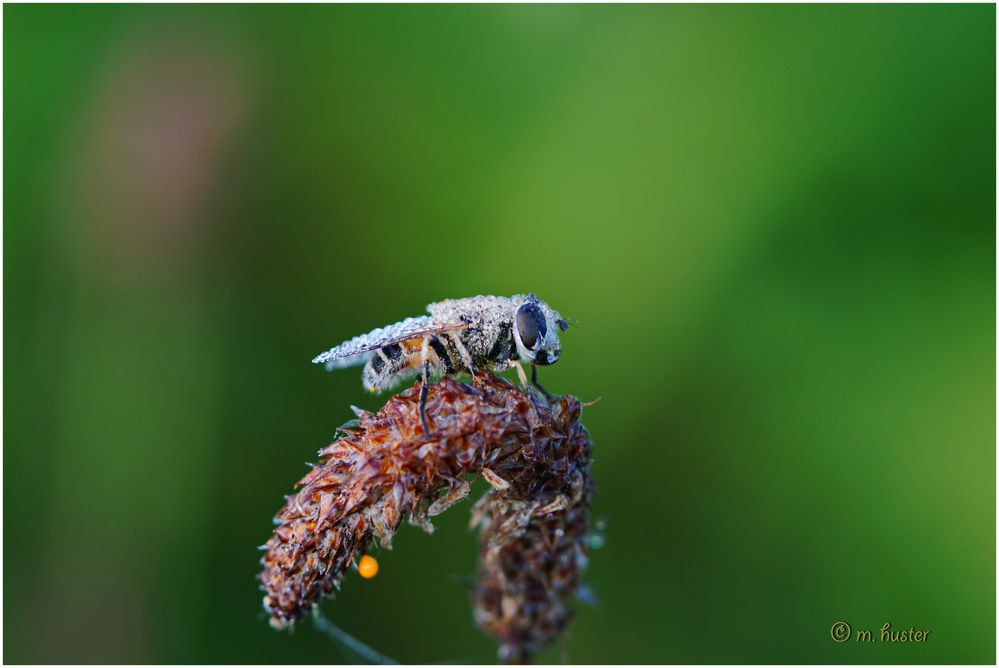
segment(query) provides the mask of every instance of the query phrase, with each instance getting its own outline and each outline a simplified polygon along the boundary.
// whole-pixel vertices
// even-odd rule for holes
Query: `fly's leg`
[[[430,431],[426,414],[426,403],[428,391],[429,373],[429,361],[425,361],[423,364],[421,387],[419,399],[419,409],[421,422],[424,436],[430,436]]]
[[[524,390],[530,393],[530,387],[525,370],[519,361],[515,360],[511,360],[510,362],[512,366],[514,366],[517,372],[518,378]]]
[[[541,386],[537,379],[537,366],[532,362],[531,369],[531,383],[549,400],[553,398],[553,395],[546,390],[543,386]]]
[[[421,387],[419,399],[419,410],[424,436],[429,436],[430,432],[426,415],[426,402],[428,391],[430,362],[429,361],[429,338],[424,338],[421,349],[422,373]]]
[[[461,340],[459,335],[455,333],[450,333],[449,336],[458,351],[463,363],[471,375],[473,387],[477,385],[478,380],[477,375],[478,371],[475,365],[472,357],[468,350]],[[487,391],[483,388],[479,388],[482,397],[487,399]]]
[[[470,353],[462,342],[457,334],[451,333],[450,332],[449,337],[458,351],[464,365],[472,377],[473,383],[476,379],[477,370]]]
[[[541,407],[538,402],[536,395],[529,382],[525,371],[520,362],[515,360],[510,360],[511,364],[515,367],[520,382],[523,389],[530,399],[535,410],[536,415],[540,418],[542,411]]]

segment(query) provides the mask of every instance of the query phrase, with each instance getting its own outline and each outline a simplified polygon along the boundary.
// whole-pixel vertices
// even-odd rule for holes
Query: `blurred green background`
[[[600,604],[580,607],[566,647],[573,662],[995,662],[995,6],[21,6],[4,6],[4,662],[334,662],[354,658],[307,624],[291,635],[268,629],[254,578],[272,515],[354,404],[374,408],[355,371],[327,374],[308,361],[328,346],[447,297],[532,291],[580,323],[563,336],[563,361],[541,373],[549,389],[604,400],[584,413],[595,443],[596,516],[606,522],[606,546],[594,552],[587,578]],[[409,662],[492,662],[496,646],[473,627],[464,578],[475,570],[467,501],[441,518],[436,536],[404,527],[373,582],[352,577],[324,610],[333,622],[390,657]],[[829,627],[841,619],[858,629],[917,628],[933,632],[924,644],[836,644]]]

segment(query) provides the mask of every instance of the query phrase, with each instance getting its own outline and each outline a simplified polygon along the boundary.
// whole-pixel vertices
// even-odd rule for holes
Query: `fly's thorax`
[[[469,322],[467,326],[458,333],[459,338],[469,353],[476,366],[481,367],[504,363],[509,359],[514,349],[512,334],[513,328],[511,316],[503,318]]]
[[[450,323],[460,323],[461,327],[454,333],[468,352],[477,368],[507,362],[514,350],[512,334],[513,318],[516,308],[513,299],[509,297],[487,296],[477,296],[468,298],[441,301],[428,306],[428,310],[435,321]]]

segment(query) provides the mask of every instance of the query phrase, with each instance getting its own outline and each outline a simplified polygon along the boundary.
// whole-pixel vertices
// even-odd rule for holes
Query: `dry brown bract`
[[[430,518],[468,494],[470,480],[480,473],[492,487],[473,507],[472,524],[480,529],[480,565],[474,597],[475,622],[500,642],[500,659],[521,662],[562,634],[572,614],[566,603],[577,590],[586,559],[592,484],[589,473],[590,439],[579,421],[581,404],[569,395],[534,404],[524,392],[499,378],[481,373],[475,388],[448,378],[429,388],[427,409],[432,435],[423,435],[418,406],[419,385],[390,398],[377,414],[364,413],[356,425],[343,427],[343,437],[319,452],[323,460],[299,484],[300,489],[276,516],[277,527],[267,544],[260,578],[272,627],[285,628],[305,616],[319,600],[337,588],[345,572],[375,541],[387,547],[403,518],[431,532]]]

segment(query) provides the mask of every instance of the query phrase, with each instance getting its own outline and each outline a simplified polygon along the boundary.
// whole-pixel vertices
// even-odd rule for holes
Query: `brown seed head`
[[[430,532],[430,518],[468,494],[470,474],[482,472],[494,487],[473,508],[473,522],[480,530],[480,567],[474,602],[476,623],[499,640],[501,659],[520,662],[561,634],[571,616],[566,602],[575,591],[585,562],[592,483],[589,474],[589,439],[579,420],[581,406],[573,396],[535,404],[529,396],[498,377],[481,373],[474,388],[446,377],[428,389],[426,411],[432,433],[426,437],[421,428],[418,385],[390,398],[377,414],[364,413],[356,425],[342,427],[344,436],[319,452],[322,461],[299,482],[298,489],[275,518],[276,529],[267,544],[260,578],[271,625],[282,629],[295,623],[338,586],[347,568],[376,541],[388,547],[403,517]]]

